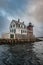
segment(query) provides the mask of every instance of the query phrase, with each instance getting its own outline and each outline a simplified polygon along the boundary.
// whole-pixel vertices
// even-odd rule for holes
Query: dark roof
[[[26,27],[33,27],[32,23],[30,22],[28,26]]]
[[[15,22],[16,25],[20,25],[19,24],[26,26],[25,27],[27,26],[23,23],[25,22],[20,22],[20,19],[19,21],[13,20],[12,19],[11,23],[14,22]]]

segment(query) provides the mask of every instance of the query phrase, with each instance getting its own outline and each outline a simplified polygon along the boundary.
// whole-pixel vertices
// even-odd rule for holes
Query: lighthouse
[[[28,29],[27,34],[27,35],[32,36],[33,36],[33,26],[31,22],[30,21],[28,26],[27,27],[27,31]]]

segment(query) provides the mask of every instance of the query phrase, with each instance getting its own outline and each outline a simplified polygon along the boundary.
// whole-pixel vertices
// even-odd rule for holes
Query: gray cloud
[[[43,0],[38,0],[36,3],[36,7],[34,13],[33,12],[34,17],[39,21],[37,22],[43,22]]]
[[[9,3],[9,0],[0,0],[0,8],[7,8]]]
[[[20,18],[17,16],[21,16],[22,11],[24,11],[25,7],[24,8],[26,1],[27,0],[0,0],[0,32],[1,32],[5,30],[10,26],[8,24],[11,22],[9,20],[15,17],[16,18]]]
[[[10,27],[8,27],[10,23],[9,22],[8,20],[1,16],[0,17],[0,32],[8,31],[8,28]],[[9,23],[9,24],[8,25],[8,23]]]
[[[30,5],[28,3],[26,13],[28,20],[33,21],[31,22],[35,25],[34,29],[34,33],[37,35],[35,36],[43,36],[43,0],[31,0]]]
[[[9,24],[10,22],[9,22],[9,18],[11,20],[11,18],[16,18],[16,19],[20,17],[20,19],[24,20],[25,22],[28,23],[29,21],[32,21],[33,24],[36,25],[36,28],[37,28],[37,25],[38,27],[41,27],[36,30],[36,35],[39,35],[42,36],[43,35],[43,0],[0,0],[0,11],[2,12],[0,13],[0,23],[1,25],[0,26],[0,30],[3,31],[3,29],[5,29],[6,28],[7,29],[9,27]],[[27,2],[29,2],[27,3]],[[25,3],[25,4],[24,3]],[[2,10],[2,11],[1,10]],[[3,23],[4,22],[4,23]],[[38,34],[39,33],[39,34]]]
[[[27,5],[27,15],[30,17],[32,17],[37,20],[37,21],[42,23],[43,21],[43,0],[32,0],[30,5],[31,6]]]

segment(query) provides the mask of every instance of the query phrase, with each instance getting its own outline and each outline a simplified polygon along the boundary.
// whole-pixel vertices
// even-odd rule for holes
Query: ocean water
[[[39,42],[31,43],[20,44],[12,45],[6,45],[8,44],[4,45],[0,45],[0,65],[43,65],[43,41]]]

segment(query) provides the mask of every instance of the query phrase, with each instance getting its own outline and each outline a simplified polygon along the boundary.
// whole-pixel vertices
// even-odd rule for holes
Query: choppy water
[[[18,44],[13,46],[9,45],[0,45],[0,65],[43,65],[43,42],[34,42],[36,43],[23,44],[18,45],[20,44]]]

